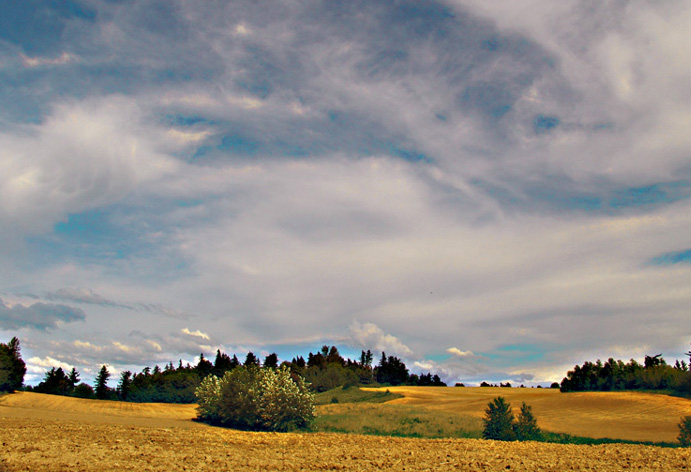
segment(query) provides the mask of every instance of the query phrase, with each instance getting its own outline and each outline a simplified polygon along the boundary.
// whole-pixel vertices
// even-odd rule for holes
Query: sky
[[[88,382],[104,363],[113,374],[113,387],[120,371],[214,356],[217,349],[236,355],[276,353],[284,361],[331,344],[355,359],[363,348],[401,357],[413,372],[435,372],[448,382],[508,381],[528,385],[558,383],[575,364],[599,358],[637,359],[661,353],[669,360],[683,359],[691,341],[691,50],[688,33],[691,1],[594,0],[280,1],[230,0],[4,0],[0,26],[0,343],[19,336],[28,370],[25,382],[35,385],[51,367],[76,368]]]

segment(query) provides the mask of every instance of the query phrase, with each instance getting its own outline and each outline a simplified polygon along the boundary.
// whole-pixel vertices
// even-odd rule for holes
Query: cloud
[[[42,358],[38,357],[31,357],[26,360],[26,366],[27,370],[24,382],[27,385],[35,385],[39,383],[44,379],[46,372],[53,368],[62,368],[65,373],[68,374],[74,366],[73,365],[48,356]]]
[[[210,340],[210,338],[208,334],[202,332],[199,330],[191,331],[187,328],[183,328],[181,331],[182,333],[187,335],[189,336],[198,337],[205,340]]]
[[[138,302],[128,303],[120,302],[108,299],[90,289],[63,288],[53,292],[46,293],[43,297],[48,300],[65,300],[78,303],[90,304],[113,308],[122,308],[128,310],[146,311],[150,313],[159,314],[168,317],[178,319],[189,319],[191,315],[178,310],[173,309],[157,303],[146,303]],[[40,298],[37,295],[31,297]]]
[[[106,307],[113,307],[131,309],[133,308],[131,306],[110,300],[104,297],[90,289],[63,288],[56,291],[45,294],[44,297],[49,300],[65,300],[73,302],[98,305]]]
[[[353,343],[356,345],[366,349],[371,349],[376,352],[380,351],[384,352],[389,351],[388,355],[404,356],[408,356],[412,354],[412,350],[404,344],[396,337],[392,335],[384,333],[384,331],[376,325],[372,323],[366,323],[362,324],[357,321],[353,321],[349,327],[349,333]]]
[[[77,321],[85,321],[86,315],[81,309],[65,305],[55,304],[35,303],[28,306],[20,304],[9,305],[0,298],[0,327],[7,330],[13,330],[23,328],[28,328],[40,330],[46,330],[55,328],[65,323]]]
[[[474,353],[471,351],[464,351],[454,347],[446,349],[446,352],[455,356],[460,357],[467,357],[474,356]]]
[[[679,0],[630,8],[624,2],[530,1],[530,8],[510,1],[448,0],[441,2],[340,2],[201,5],[100,2],[89,20],[73,18],[57,29],[39,29],[2,46],[0,86],[0,238],[5,246],[0,262],[17,269],[0,275],[4,293],[49,293],[32,301],[88,305],[89,318],[60,332],[34,333],[35,356],[59,358],[72,349],[90,363],[111,355],[120,362],[145,361],[218,348],[197,333],[256,350],[285,339],[337,341],[408,356],[411,362],[448,370],[449,376],[489,376],[504,381],[527,373],[539,380],[553,375],[548,366],[569,366],[619,345],[625,358],[660,352],[681,353],[689,303],[688,235],[691,230],[687,75],[691,56],[684,47],[691,6]],[[515,344],[545,348],[516,359],[500,349]],[[30,13],[54,19],[52,9]]]
[[[22,63],[25,67],[32,68],[44,66],[51,66],[68,64],[73,62],[77,62],[79,59],[73,55],[64,51],[60,56],[55,58],[35,57],[30,57],[20,53],[20,56]]]
[[[78,213],[117,201],[143,183],[151,181],[173,169],[175,164],[156,150],[155,136],[160,133],[153,127],[140,124],[142,112],[132,100],[122,97],[109,97],[55,106],[51,114],[41,124],[21,126],[15,133],[0,132],[3,158],[0,162],[0,194],[4,203],[0,212],[0,221],[4,228],[13,227],[14,233],[0,232],[0,236],[8,237],[12,234],[33,234],[47,230],[70,213]],[[152,134],[147,136],[146,129]]]

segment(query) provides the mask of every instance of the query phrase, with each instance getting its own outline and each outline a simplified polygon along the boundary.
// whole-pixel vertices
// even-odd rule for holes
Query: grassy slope
[[[397,407],[402,406],[433,411],[442,414],[454,414],[464,417],[468,416],[480,420],[489,401],[501,394],[517,412],[522,402],[531,405],[541,428],[549,431],[594,438],[613,438],[637,441],[676,442],[680,417],[691,414],[691,401],[681,398],[647,393],[627,392],[596,392],[562,393],[554,389],[486,388],[400,387],[391,387],[390,392],[403,394],[404,398],[394,400],[386,405]]]

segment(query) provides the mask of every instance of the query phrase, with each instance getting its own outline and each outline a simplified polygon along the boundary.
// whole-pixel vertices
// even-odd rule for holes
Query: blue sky
[[[448,382],[510,381],[529,385],[559,381],[574,364],[600,357],[637,358],[661,352],[669,359],[682,358],[691,341],[687,310],[691,305],[691,111],[688,84],[691,56],[686,45],[691,6],[680,0],[657,4],[532,0],[528,2],[466,0],[357,2],[153,1],[103,0],[43,1],[9,0],[0,19],[0,283],[0,340],[19,335],[29,367],[28,383],[36,383],[51,366],[76,367],[88,380],[104,362],[115,372],[214,354],[217,348],[235,354],[277,352],[283,360],[332,343],[352,357],[367,348],[401,356],[414,372],[439,371]]]

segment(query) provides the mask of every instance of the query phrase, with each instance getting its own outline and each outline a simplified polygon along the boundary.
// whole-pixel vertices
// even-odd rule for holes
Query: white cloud
[[[198,337],[205,340],[210,340],[210,338],[208,334],[202,332],[199,330],[191,331],[187,328],[184,328],[180,331],[184,334],[195,337]]]
[[[447,348],[446,352],[455,356],[460,357],[467,357],[474,356],[474,352],[466,350],[461,350],[455,347]]]
[[[404,344],[396,337],[392,335],[384,333],[383,330],[373,323],[366,323],[362,324],[354,320],[349,327],[349,333],[354,344],[366,349],[371,349],[375,352],[384,352],[388,351],[388,355],[404,356],[408,356],[412,354],[412,350]]]
[[[73,367],[73,365],[48,356],[44,357],[45,358],[33,357],[29,358],[26,362],[27,366],[27,372],[31,374],[43,374],[52,368],[62,368],[67,374]]]
[[[0,211],[0,220],[4,228],[12,227],[14,236],[22,236],[49,229],[51,225],[64,218],[70,213],[77,213],[115,202],[143,184],[148,183],[174,170],[177,164],[158,150],[164,141],[162,131],[153,126],[142,124],[143,112],[133,100],[121,97],[108,97],[56,106],[52,114],[41,124],[24,126],[13,133],[0,133],[0,196],[4,203]],[[0,236],[8,236],[7,231],[1,231]]]

